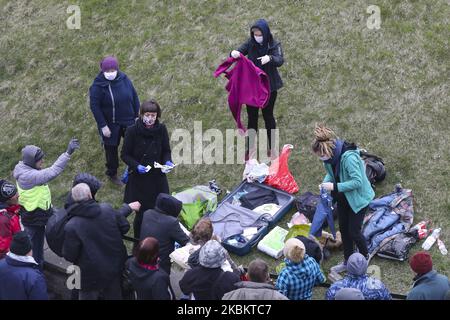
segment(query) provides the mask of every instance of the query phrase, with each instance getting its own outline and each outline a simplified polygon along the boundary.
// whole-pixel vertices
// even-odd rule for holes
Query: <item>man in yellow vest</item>
[[[46,224],[53,211],[51,197],[51,193],[47,183],[55,178],[62,173],[74,151],[79,148],[79,143],[77,139],[72,139],[69,143],[67,151],[60,155],[58,159],[54,162],[52,166],[44,169],[43,164],[44,153],[40,148],[33,145],[27,145],[22,150],[22,160],[15,167],[13,174],[16,180],[19,193],[19,203],[21,207],[20,212],[22,224],[29,235],[32,242],[33,257],[42,269],[43,263],[43,254],[45,231]]]

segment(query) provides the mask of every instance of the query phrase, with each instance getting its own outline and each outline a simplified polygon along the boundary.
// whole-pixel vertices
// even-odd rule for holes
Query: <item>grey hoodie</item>
[[[43,185],[52,180],[62,173],[65,167],[70,159],[70,155],[66,152],[60,155],[58,159],[53,164],[51,167],[39,170],[34,168],[36,152],[41,152],[39,148],[32,145],[27,145],[22,151],[22,160],[14,168],[13,174],[20,188],[26,190],[30,189],[36,186]]]

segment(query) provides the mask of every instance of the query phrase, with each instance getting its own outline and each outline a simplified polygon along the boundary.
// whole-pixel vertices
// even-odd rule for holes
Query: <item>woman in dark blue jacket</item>
[[[284,85],[277,69],[283,65],[284,61],[281,43],[274,39],[268,25],[267,21],[263,19],[259,19],[250,27],[250,38],[240,46],[237,50],[233,50],[230,55],[234,58],[239,58],[241,53],[244,55],[267,74],[269,78],[271,92],[268,104],[262,110],[268,141],[268,156],[274,156],[272,148],[272,141],[276,137],[272,137],[271,130],[276,130],[276,122],[274,116],[274,107],[277,96],[277,91]],[[248,129],[258,130],[258,116],[259,108],[252,106],[247,106],[248,122]],[[248,159],[250,150],[256,147],[254,137],[250,136],[250,141],[247,141],[246,150],[246,160]]]
[[[90,96],[90,106],[98,127],[99,131],[105,151],[106,159],[106,174],[114,184],[119,185],[123,184],[117,176],[117,170],[119,165],[118,150],[121,137],[124,137],[125,132],[128,127],[134,124],[135,120],[138,116],[140,103],[135,89],[131,81],[124,72],[119,71],[118,62],[115,57],[109,56],[101,61],[100,65],[101,71],[95,79],[89,90]]]

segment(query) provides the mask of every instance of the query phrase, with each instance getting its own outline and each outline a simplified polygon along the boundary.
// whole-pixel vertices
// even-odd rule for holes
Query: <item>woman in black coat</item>
[[[272,150],[272,140],[275,140],[275,136],[272,136],[271,131],[276,129],[276,122],[274,116],[274,108],[277,95],[277,91],[284,85],[277,69],[283,65],[284,61],[283,53],[281,43],[274,38],[271,32],[267,21],[263,19],[259,19],[250,27],[250,38],[240,46],[237,50],[233,50],[230,55],[234,58],[239,58],[241,53],[244,55],[267,74],[269,78],[271,92],[269,102],[262,110],[268,141],[268,156],[271,157],[277,156],[275,150]],[[258,116],[259,108],[247,105],[248,123],[248,129],[258,130]],[[251,135],[247,141],[246,146],[246,160],[251,156],[252,150],[256,147],[255,142],[255,138]]]
[[[172,167],[171,154],[168,131],[165,125],[159,121],[161,114],[161,109],[158,103],[154,100],[143,102],[140,108],[139,117],[135,124],[129,127],[126,132],[121,154],[122,160],[128,165],[129,175],[125,190],[124,199],[126,203],[137,201],[141,202],[141,208],[139,213],[135,215],[134,224],[134,236],[139,239],[142,220],[142,213],[149,209],[154,209],[156,198],[161,193],[169,193],[169,187],[166,175],[171,170],[160,169],[154,168],[154,162],[167,165]],[[149,171],[147,166],[152,166]]]

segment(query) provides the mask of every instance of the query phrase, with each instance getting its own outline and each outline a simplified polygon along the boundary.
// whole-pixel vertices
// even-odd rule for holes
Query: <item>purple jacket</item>
[[[229,58],[218,67],[214,73],[214,77],[217,77],[224,72],[226,77],[229,80],[225,88],[229,92],[228,101],[230,109],[239,129],[246,131],[241,122],[241,116],[240,118],[242,104],[250,105],[255,107],[264,108],[267,104],[270,97],[270,85],[269,78],[266,73],[254,65],[252,61],[251,61],[241,54],[240,59]],[[234,68],[229,71],[226,70],[236,61]]]

